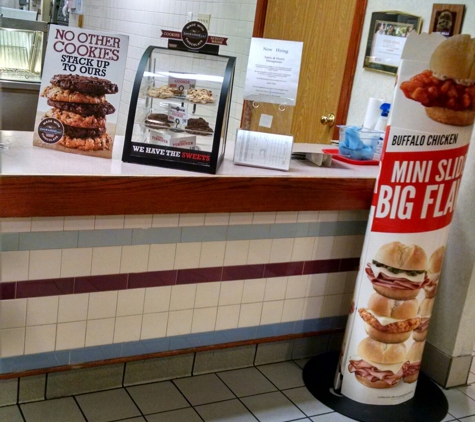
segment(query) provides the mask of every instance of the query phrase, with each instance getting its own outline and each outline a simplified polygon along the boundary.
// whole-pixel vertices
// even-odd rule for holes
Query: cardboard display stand
[[[378,409],[391,407],[391,412],[397,412],[427,392],[417,388],[421,362],[440,275],[441,267],[473,128],[473,98],[464,112],[460,113],[462,102],[457,103],[457,96],[473,96],[473,84],[465,78],[450,75],[444,62],[454,63],[460,61],[459,54],[468,36],[446,39],[438,34],[410,34],[404,50],[393,100],[393,106],[386,131],[379,177],[376,183],[352,306],[332,388],[344,399],[359,404],[367,409],[368,417],[344,414],[363,421],[371,421]],[[406,416],[402,420],[442,420],[447,410],[446,400],[443,394],[437,400],[429,398],[429,404],[442,410],[429,417]],[[424,382],[423,389],[431,389],[431,381]],[[458,94],[446,95],[448,89]]]
[[[48,41],[42,78],[33,138],[33,145],[60,151],[95,157],[111,158],[118,116],[128,48],[128,37],[123,35],[107,33],[78,28],[50,25]]]

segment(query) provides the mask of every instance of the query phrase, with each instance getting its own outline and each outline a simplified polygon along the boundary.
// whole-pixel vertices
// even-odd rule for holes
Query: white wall
[[[8,7],[13,8],[19,8],[19,4],[18,0],[0,0],[0,6]]]
[[[232,139],[240,123],[242,106],[242,99],[248,55],[252,33],[255,13],[256,0],[199,0],[143,0],[139,2],[133,2],[129,0],[84,0],[84,28],[109,31],[129,35],[130,39],[128,57],[118,122],[118,133],[122,135],[125,131],[126,119],[134,78],[139,61],[145,49],[151,45],[167,47],[167,39],[160,38],[162,29],[168,29],[180,31],[188,20],[187,13],[192,11],[196,18],[198,13],[211,13],[210,34],[229,38],[227,46],[220,46],[220,54],[237,57],[236,71],[230,116],[228,139]],[[74,22],[74,17],[70,24]]]

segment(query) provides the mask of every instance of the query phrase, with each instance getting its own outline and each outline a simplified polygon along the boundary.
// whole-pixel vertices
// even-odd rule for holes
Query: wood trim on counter
[[[187,213],[256,212],[275,211],[348,210],[370,209],[375,179],[367,178],[249,177],[184,177],[74,176],[2,176],[0,184],[0,218],[25,217],[111,215],[125,215]]]

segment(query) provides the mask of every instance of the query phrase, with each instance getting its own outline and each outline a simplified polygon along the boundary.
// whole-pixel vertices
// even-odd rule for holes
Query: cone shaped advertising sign
[[[439,34],[411,34],[406,43],[398,73],[389,124],[386,131],[379,177],[376,183],[354,296],[354,304],[350,313],[334,386],[344,396],[358,402],[370,405],[392,405],[404,403],[414,396],[444,254],[472,132],[475,113],[475,65],[475,41],[468,35],[458,35],[447,39]]]

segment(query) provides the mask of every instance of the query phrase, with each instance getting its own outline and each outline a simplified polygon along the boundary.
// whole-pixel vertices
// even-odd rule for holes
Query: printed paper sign
[[[244,98],[247,100],[253,100],[280,104],[295,105],[296,101],[303,46],[302,42],[289,41],[258,38],[252,38],[245,84]]]
[[[61,151],[107,158],[111,158],[126,62],[128,45],[128,36],[93,31],[77,28],[51,25],[50,28],[40,91],[33,142],[35,146],[45,147]]]
[[[243,130],[238,130],[237,135],[234,156],[234,163],[236,164],[281,170],[289,170],[292,151],[293,140],[292,136],[272,134]]]

